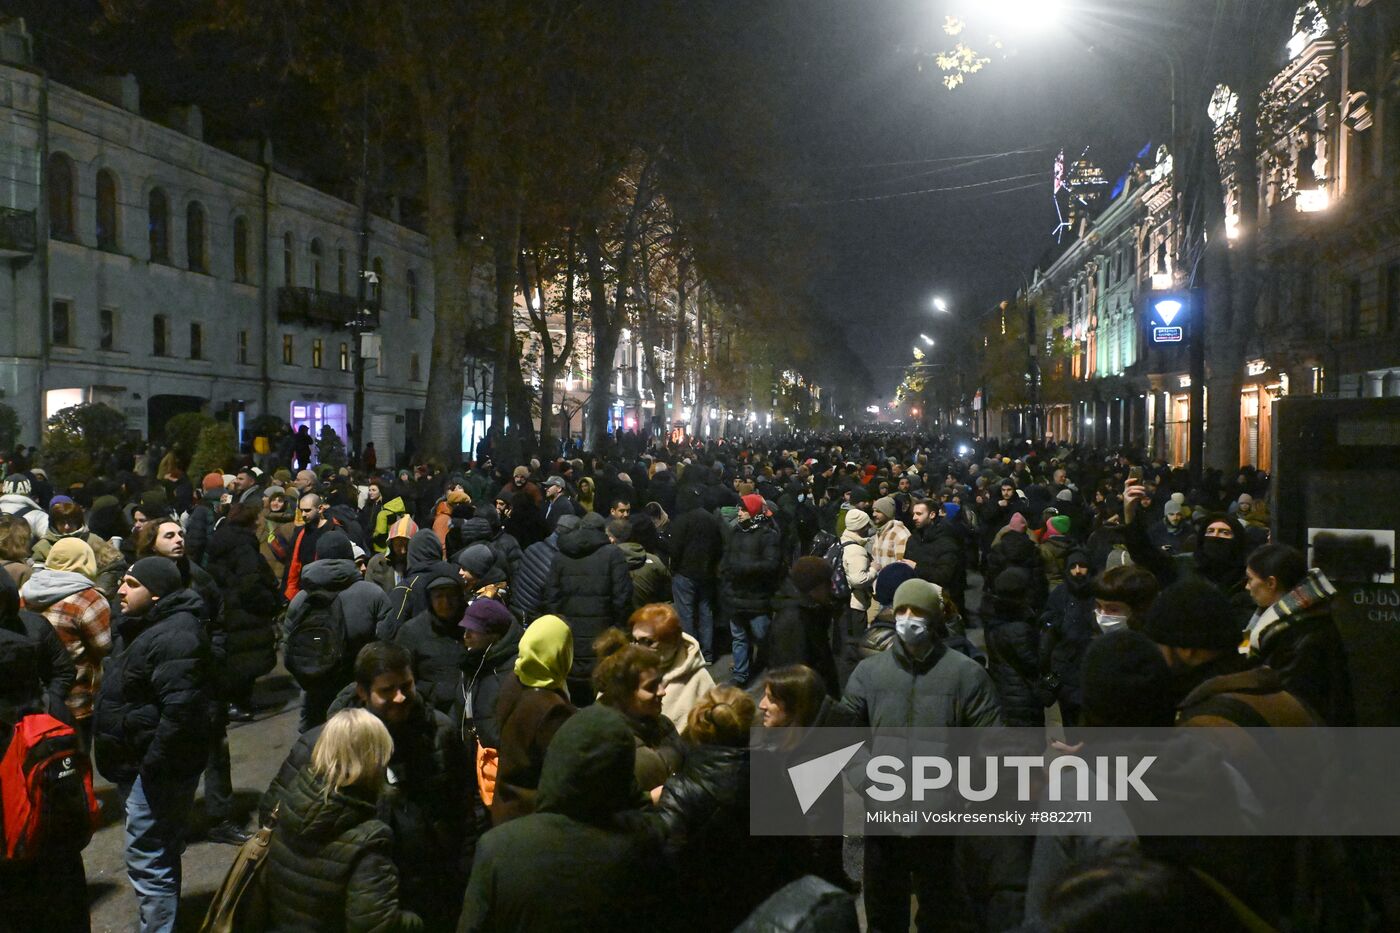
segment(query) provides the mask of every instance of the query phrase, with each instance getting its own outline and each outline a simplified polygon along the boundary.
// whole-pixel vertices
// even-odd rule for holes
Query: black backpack
[[[345,618],[337,593],[320,590],[305,591],[305,606],[294,627],[288,632],[284,646],[284,665],[300,686],[322,683],[329,677],[342,672],[347,651]]]

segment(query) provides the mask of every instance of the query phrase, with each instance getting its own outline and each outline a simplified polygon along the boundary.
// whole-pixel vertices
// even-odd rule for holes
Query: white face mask
[[[1101,632],[1106,633],[1125,627],[1129,618],[1125,615],[1116,615],[1105,613],[1096,609],[1094,613],[1096,622]]]
[[[916,655],[924,655],[932,646],[932,638],[927,621],[907,612],[896,614],[895,621],[896,634],[910,652]]]

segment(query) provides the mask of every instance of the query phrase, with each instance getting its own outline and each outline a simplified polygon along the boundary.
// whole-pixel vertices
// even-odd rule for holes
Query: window
[[[350,371],[350,362],[349,347],[348,343],[342,342],[339,346],[339,371],[346,372]]]
[[[193,360],[199,360],[203,358],[202,335],[202,324],[198,323],[191,323],[189,332],[190,336],[190,344],[189,357]]]
[[[344,248],[337,249],[337,290],[339,294],[344,295],[346,291],[347,265],[347,254]]]
[[[1388,332],[1394,332],[1400,328],[1400,264],[1392,264],[1387,268],[1385,276],[1385,327]]]
[[[99,249],[116,252],[119,248],[117,202],[117,188],[115,176],[111,171],[104,169],[98,171],[96,178],[96,241]]]
[[[406,270],[406,285],[409,313],[410,318],[416,319],[419,317],[417,284],[416,271],[412,269]]]
[[[55,153],[48,160],[49,206],[50,236],[58,239],[75,240],[75,176],[72,162],[65,154]]]
[[[421,376],[420,367],[420,361],[419,354],[415,352],[410,354],[410,381],[419,381]]]
[[[153,332],[152,353],[158,357],[164,357],[168,355],[169,347],[169,325],[168,318],[164,315],[159,314],[154,316],[153,323]]]
[[[99,347],[103,350],[113,350],[115,346],[115,313],[113,309],[104,308],[99,310]]]
[[[283,257],[284,285],[291,288],[295,283],[294,250],[294,241],[291,232],[286,232],[283,237]]]
[[[186,223],[186,243],[187,265],[190,270],[203,273],[208,271],[206,246],[205,213],[199,202],[192,202],[187,206]]]
[[[239,217],[234,220],[233,231],[233,274],[235,282],[249,284],[249,238],[248,223],[245,217]]]
[[[368,290],[370,302],[375,305],[380,305],[387,283],[385,277],[383,258],[374,258],[372,265],[374,276]]]
[[[319,369],[323,367],[323,340],[320,338],[314,338],[312,345],[312,367]]]
[[[150,261],[164,263],[169,261],[169,210],[167,196],[159,189],[152,189],[148,199],[148,233]]]
[[[1347,314],[1344,326],[1346,336],[1355,337],[1360,335],[1361,305],[1361,284],[1359,279],[1352,279],[1348,286],[1347,299]]]
[[[282,360],[285,365],[294,365],[295,354],[294,351],[294,339],[292,334],[284,334],[282,340]]]
[[[249,335],[247,330],[239,330],[237,338],[237,362],[245,365],[249,362],[248,355],[248,339]]]
[[[72,302],[65,300],[56,300],[52,303],[51,312],[51,323],[50,340],[52,345],[63,347],[73,346],[73,313]]]
[[[309,249],[311,257],[311,287],[317,291],[321,290],[322,276],[322,260],[323,256],[322,243],[318,238],[313,238],[310,243]]]

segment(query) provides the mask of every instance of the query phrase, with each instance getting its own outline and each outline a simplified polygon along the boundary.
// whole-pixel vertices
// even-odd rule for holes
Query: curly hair
[[[698,745],[714,745],[734,747],[742,747],[746,745],[756,709],[755,701],[744,691],[731,685],[721,685],[711,689],[702,697],[688,715],[685,734],[690,741]]]
[[[611,626],[595,639],[593,646],[598,662],[592,675],[592,683],[603,704],[616,708],[624,707],[648,672],[659,671],[663,667],[660,656],[656,651],[630,642],[628,634]]]

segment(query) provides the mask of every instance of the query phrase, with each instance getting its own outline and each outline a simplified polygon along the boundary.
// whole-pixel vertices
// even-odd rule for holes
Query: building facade
[[[274,168],[270,150],[248,159],[203,142],[198,108],[179,108],[160,123],[142,116],[134,77],[108,78],[89,91],[58,84],[30,65],[23,28],[12,22],[4,38],[0,77],[0,255],[12,274],[0,277],[0,399],[19,413],[24,441],[36,444],[44,421],[56,411],[81,402],[104,402],[124,412],[130,431],[156,437],[172,414],[202,410],[242,427],[263,412],[316,432],[326,424],[346,439],[353,416],[354,368],[362,350],[365,369],[365,441],[374,441],[382,463],[414,446],[424,400],[433,331],[432,275],[426,236],[382,217],[370,217],[368,307],[357,303],[360,221],[355,205],[313,188]],[[367,324],[371,333],[357,338],[356,324]]]

